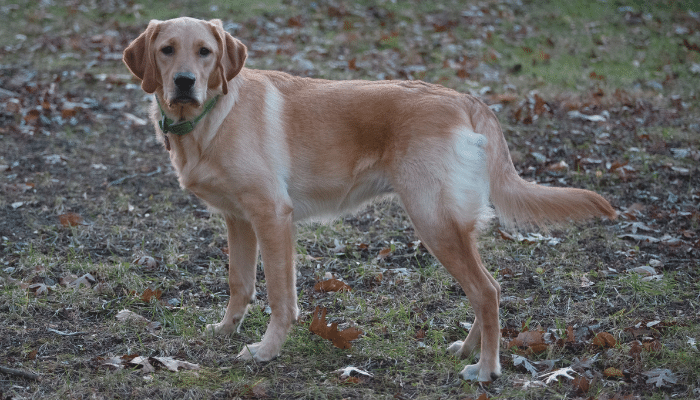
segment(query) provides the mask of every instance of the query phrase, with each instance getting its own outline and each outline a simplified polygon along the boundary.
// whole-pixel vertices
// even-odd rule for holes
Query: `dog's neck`
[[[219,96],[213,97],[204,104],[202,112],[191,120],[182,120],[176,121],[168,117],[162,105],[158,95],[155,96],[161,115],[161,119],[159,122],[159,126],[164,134],[172,133],[179,136],[185,135],[191,132],[199,121],[206,116],[217,103]]]

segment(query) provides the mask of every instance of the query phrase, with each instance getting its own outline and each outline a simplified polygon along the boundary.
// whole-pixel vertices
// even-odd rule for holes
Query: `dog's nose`
[[[183,72],[181,73],[177,73],[174,78],[174,82],[177,88],[182,91],[187,91],[191,89],[194,85],[196,79],[193,73],[187,72]]]

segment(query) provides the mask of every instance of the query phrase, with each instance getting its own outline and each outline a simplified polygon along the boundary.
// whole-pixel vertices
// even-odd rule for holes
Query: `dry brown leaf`
[[[635,340],[631,342],[631,346],[629,351],[630,357],[631,355],[634,359],[638,359],[642,351],[642,345],[640,341],[639,340]]]
[[[390,255],[391,253],[391,249],[389,248],[383,248],[378,254],[377,259],[380,260],[384,259]]]
[[[140,366],[143,373],[151,373],[155,371],[155,369],[151,363],[149,362],[149,358],[145,357],[137,356],[128,361],[128,365],[129,364],[136,366]]]
[[[36,284],[29,285],[28,288],[31,292],[32,291],[35,296],[45,295],[49,293],[49,287],[47,286],[43,283],[34,283]]]
[[[163,292],[159,289],[155,290],[150,289],[152,288],[148,288],[141,294],[140,299],[148,304],[152,299],[159,300]]]
[[[623,378],[623,374],[621,370],[613,367],[609,367],[604,370],[603,373],[606,377],[611,378]]]
[[[146,318],[129,310],[123,309],[116,314],[116,318],[118,321],[125,322],[129,321],[140,322],[150,322]]]
[[[572,326],[568,326],[567,329],[567,337],[566,342],[569,343],[574,343],[575,341],[575,337],[574,330]]]
[[[313,289],[318,292],[334,292],[351,291],[350,286],[343,282],[334,278],[326,280],[316,283]]]
[[[533,344],[528,347],[528,352],[534,354],[540,354],[544,352],[548,349],[548,345],[544,343],[535,343],[537,344]]]
[[[642,347],[647,351],[652,352],[656,352],[661,351],[662,347],[661,343],[657,340],[647,340],[642,343]]]
[[[357,339],[363,332],[359,329],[355,327],[348,328],[342,331],[338,331],[337,327],[337,323],[332,323],[329,327],[326,323],[326,308],[324,307],[317,306],[314,312],[312,321],[310,325],[310,331],[332,342],[334,346],[343,349],[348,349],[352,347],[350,341]]]
[[[67,287],[71,282],[72,282],[79,278],[75,275],[71,273],[68,274],[60,278],[59,282],[61,286]]]
[[[519,347],[530,347],[534,345],[545,345],[543,337],[543,332],[539,330],[533,331],[526,331],[520,332],[514,340],[510,341],[507,347],[509,348],[514,346]]]
[[[601,332],[596,335],[592,341],[592,344],[598,347],[605,348],[609,348],[614,347],[617,343],[615,338],[609,333],[605,332]]]
[[[147,256],[143,256],[134,260],[134,263],[145,266],[149,268],[154,268],[157,266],[157,262],[153,257]]]
[[[590,388],[590,383],[588,379],[582,376],[580,376],[575,378],[572,382],[572,385],[577,394],[583,395],[587,394]]]
[[[87,273],[80,277],[79,277],[68,284],[68,285],[77,289],[83,286],[88,287],[86,288],[91,288],[92,284],[96,283],[97,279],[89,273]]]
[[[70,212],[63,214],[59,215],[59,220],[62,226],[68,227],[71,226],[83,225],[84,224],[83,219],[80,215],[75,213]]]
[[[200,369],[200,365],[192,363],[175,359],[171,357],[149,357],[149,359],[152,363],[154,360],[165,366],[169,370],[175,372],[181,369],[196,370]]]

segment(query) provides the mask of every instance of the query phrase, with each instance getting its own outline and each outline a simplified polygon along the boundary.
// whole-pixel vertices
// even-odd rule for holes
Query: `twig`
[[[51,328],[47,328],[48,331],[51,332],[64,336],[74,336],[88,334],[88,332],[65,332],[57,330]]]
[[[108,186],[113,186],[121,184],[125,181],[129,179],[131,179],[140,176],[150,177],[154,175],[162,172],[162,170],[160,166],[158,166],[156,170],[149,173],[138,173],[126,176],[123,177],[115,180],[109,183]]]
[[[37,374],[30,372],[20,370],[6,367],[2,366],[0,366],[0,372],[10,375],[18,376],[24,378],[34,380],[40,380],[41,376]]]

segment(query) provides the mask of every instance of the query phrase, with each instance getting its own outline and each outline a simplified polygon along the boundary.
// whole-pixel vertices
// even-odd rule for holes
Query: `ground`
[[[694,2],[523,2],[500,0],[473,2],[362,1],[358,2],[270,0],[223,5],[212,2],[166,1],[146,6],[125,1],[43,2],[27,6],[0,1],[0,212],[0,398],[563,398],[697,398],[700,394],[700,286],[699,282],[700,126],[700,8]],[[202,327],[221,318],[228,298],[226,233],[222,218],[209,212],[195,196],[180,189],[164,148],[156,141],[146,111],[149,100],[121,62],[121,52],[153,18],[164,19],[183,15],[223,19],[225,28],[249,47],[248,66],[329,79],[423,79],[480,97],[497,112],[521,176],[541,184],[587,188],[605,196],[621,214],[616,221],[600,220],[557,226],[548,231],[512,231],[492,222],[479,239],[483,261],[502,285],[502,377],[486,386],[463,381],[456,375],[468,361],[446,355],[447,345],[466,336],[474,315],[461,289],[420,243],[399,204],[388,200],[327,224],[305,224],[298,228],[297,261],[301,316],[278,359],[264,364],[240,362],[234,358],[243,345],[259,340],[269,317],[262,269],[258,274],[258,295],[240,333],[229,337],[207,337]],[[315,306],[327,307],[326,320],[365,332],[345,350],[309,331]],[[313,287],[331,275],[349,285],[350,292],[319,292]],[[350,366],[366,371],[346,377],[335,371]],[[180,362],[174,368],[156,357],[170,357]],[[142,319],[125,319],[122,309],[140,315]],[[558,371],[552,381],[543,373]]]

